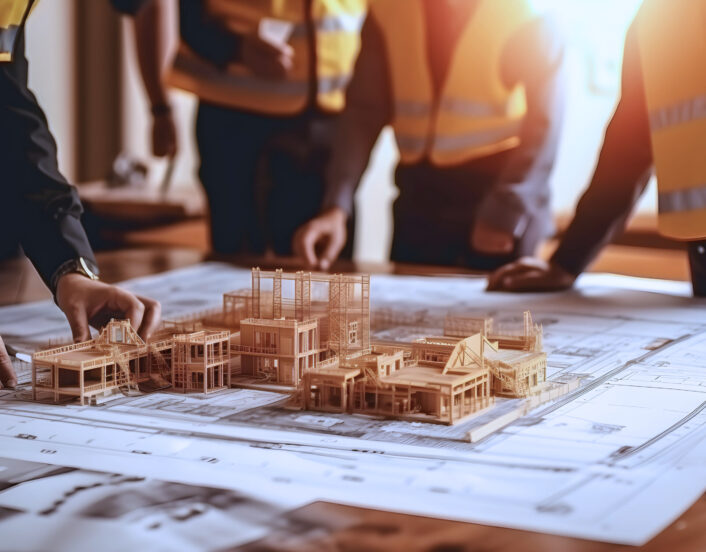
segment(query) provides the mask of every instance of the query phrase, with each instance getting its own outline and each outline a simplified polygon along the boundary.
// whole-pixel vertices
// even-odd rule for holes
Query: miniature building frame
[[[33,389],[33,397],[36,401],[39,392],[46,391],[53,393],[54,400],[58,401],[62,396],[77,397],[82,405],[92,398],[120,388],[135,388],[138,382],[149,377],[147,358],[148,347],[132,328],[128,321],[111,321],[96,338],[88,341],[38,352],[33,355],[32,377]]]
[[[206,330],[192,333],[163,336],[149,344],[145,343],[126,320],[111,320],[96,338],[83,342],[36,352],[33,356],[32,380],[34,400],[42,392],[51,392],[55,401],[63,397],[77,397],[82,405],[98,397],[119,390],[136,390],[138,384],[150,380],[154,374],[171,380],[175,391],[200,391],[205,393],[227,387],[229,383],[229,332]]]
[[[204,330],[192,333],[175,335],[172,340],[171,381],[174,391],[189,392],[199,391],[205,393],[230,387],[230,371],[229,367],[230,355],[229,341],[230,335],[228,331],[209,331]]]
[[[402,419],[450,424],[490,406],[493,402],[491,394],[490,371],[482,365],[480,349],[483,345],[483,338],[478,334],[447,347],[448,343],[435,343],[430,340],[422,340],[413,347],[412,359],[405,360],[405,350],[386,347],[373,348],[370,354],[354,359],[337,368],[320,369],[307,373],[303,401],[305,409],[380,415]]]

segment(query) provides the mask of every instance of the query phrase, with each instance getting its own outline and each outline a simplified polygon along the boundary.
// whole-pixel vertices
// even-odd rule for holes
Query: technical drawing
[[[240,374],[240,356],[231,359],[234,388],[218,392],[119,394],[100,408],[29,401],[31,393],[24,387],[0,395],[0,445],[4,457],[194,485],[233,489],[254,497],[297,500],[286,508],[321,499],[367,507],[636,545],[645,543],[689,507],[706,490],[706,326],[702,302],[690,298],[687,284],[681,295],[655,292],[651,283],[598,275],[584,275],[574,290],[554,295],[483,294],[484,281],[473,278],[422,278],[380,275],[371,278],[371,353],[404,349],[422,340],[456,344],[469,336],[453,335],[455,327],[479,320],[476,332],[491,341],[499,334],[524,335],[524,309],[543,327],[541,349],[547,353],[546,386],[538,395],[522,398],[494,395],[494,404],[451,425],[343,412],[292,409],[291,385],[273,384],[264,392],[242,382],[259,378]],[[248,314],[253,272],[215,262],[125,283],[126,289],[161,300],[165,316],[188,329],[170,327],[172,334],[212,329],[214,319],[235,334]],[[16,348],[69,337],[69,329],[54,303],[47,302],[0,308],[0,334]],[[224,320],[224,289],[246,289],[233,295],[232,319]],[[39,534],[55,534],[47,519],[41,517],[31,527]],[[572,381],[577,382],[569,392],[558,390],[555,401],[539,402]],[[386,377],[387,361],[374,363],[379,378]],[[283,276],[283,294],[294,294]],[[151,376],[170,373],[155,366]],[[485,344],[486,360],[493,353]]]

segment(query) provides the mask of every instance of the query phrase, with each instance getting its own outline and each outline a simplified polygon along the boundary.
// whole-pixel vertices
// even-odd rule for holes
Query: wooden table
[[[383,512],[319,502],[303,508],[297,516],[314,519],[323,515],[334,515],[348,521],[332,533],[303,541],[290,550],[307,550],[386,551],[390,550],[527,552],[531,551],[608,552],[631,550],[646,552],[706,552],[706,494],[688,511],[648,544],[638,548],[554,536],[537,533]],[[109,283],[188,266],[207,259],[203,252],[181,249],[138,249],[97,254],[103,279]],[[4,305],[49,298],[50,295],[28,261],[24,260],[0,261],[0,304]],[[339,262],[333,267],[336,271],[428,275],[458,273],[473,275],[471,271],[425,266]],[[229,261],[242,267],[260,266],[264,268],[281,267],[287,269],[299,268],[295,261],[288,259],[240,258]],[[257,545],[253,550],[277,550],[264,542]]]

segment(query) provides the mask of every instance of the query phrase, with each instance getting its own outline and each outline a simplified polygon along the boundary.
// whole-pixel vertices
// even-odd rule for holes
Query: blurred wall
[[[58,143],[59,168],[72,181],[76,174],[76,148],[75,123],[77,116],[75,105],[75,47],[74,38],[76,30],[74,12],[75,0],[40,1],[28,21],[26,29],[26,53],[29,60],[29,84],[46,112],[50,128]]]

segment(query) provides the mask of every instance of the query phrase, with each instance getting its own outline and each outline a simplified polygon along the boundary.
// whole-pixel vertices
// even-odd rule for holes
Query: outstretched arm
[[[321,213],[298,230],[294,237],[293,250],[311,267],[326,270],[338,256],[346,241],[346,223],[353,210],[354,195],[369,161],[371,152],[382,129],[393,117],[390,103],[391,91],[388,79],[387,56],[382,35],[373,17],[368,16],[361,32],[361,49],[355,68],[354,75],[347,89],[346,108],[337,121],[332,147],[331,159],[325,175],[325,189]]]
[[[651,175],[652,160],[649,123],[643,85],[636,28],[634,22],[626,38],[623,68],[621,98],[606,132],[598,163],[590,185],[577,205],[575,216],[548,264],[534,259],[523,259],[500,269],[489,278],[489,289],[516,291],[548,291],[570,287],[575,279],[595,258],[602,248],[624,225]]]

